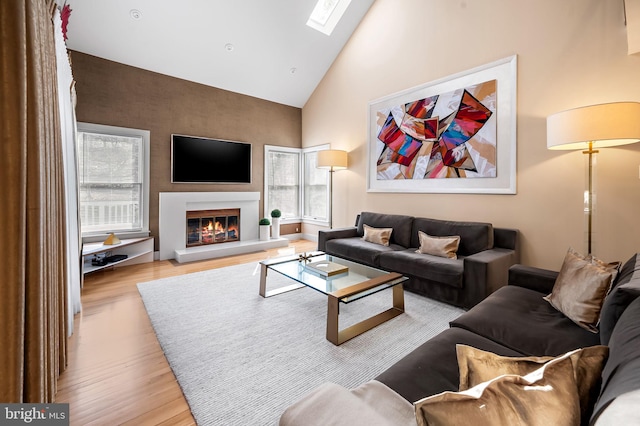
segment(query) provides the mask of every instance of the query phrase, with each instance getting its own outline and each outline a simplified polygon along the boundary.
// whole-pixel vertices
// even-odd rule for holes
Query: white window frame
[[[150,131],[146,130],[104,125],[82,122],[77,122],[77,133],[94,133],[119,136],[136,137],[142,138],[143,142],[143,151],[142,156],[143,160],[141,214],[141,230],[123,231],[115,230],[113,231],[119,239],[147,237],[150,233],[149,228],[149,193],[150,171]],[[94,242],[104,240],[109,232],[102,231],[100,232],[94,232],[82,233],[83,242]]]
[[[304,202],[305,196],[304,192],[305,186],[304,180],[305,172],[304,168],[306,167],[305,154],[313,152],[317,153],[317,152],[330,149],[330,144],[326,144],[307,148],[303,148],[301,158],[303,178],[301,184],[302,184],[301,199],[301,209],[303,222],[305,223],[323,226],[328,226],[330,222],[331,212],[331,205],[330,200],[332,189],[330,185],[331,180],[328,170],[325,170],[326,174],[326,185],[327,189],[326,196],[326,205],[327,207],[326,218],[323,219],[306,215],[304,209]]]
[[[272,209],[268,204],[269,197],[267,192],[269,191],[267,178],[269,171],[268,157],[270,152],[277,152],[298,153],[299,155],[299,189],[298,210],[301,214],[296,217],[281,218],[281,224],[294,223],[298,222],[328,226],[329,222],[330,212],[328,212],[327,220],[320,220],[310,217],[304,216],[304,194],[305,186],[304,182],[305,170],[305,153],[331,149],[329,144],[322,145],[305,148],[293,148],[280,146],[268,145],[264,145],[264,198],[263,203],[264,215],[268,217]],[[327,201],[331,193],[329,174],[327,172],[327,186],[328,190],[327,197]]]

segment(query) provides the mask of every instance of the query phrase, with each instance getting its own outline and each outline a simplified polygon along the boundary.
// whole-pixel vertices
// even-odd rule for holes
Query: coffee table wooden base
[[[287,286],[268,291],[266,289],[266,281],[268,268],[266,264],[261,264],[261,271],[260,280],[259,295],[264,298],[273,296],[305,287],[303,284],[294,284]]]
[[[389,309],[342,330],[339,330],[339,308],[340,300],[332,294],[329,295],[328,300],[327,323],[326,338],[332,343],[337,346],[403,313],[404,311],[404,293],[402,284],[392,287],[393,295],[393,307]]]
[[[398,273],[390,272],[344,288],[333,292],[322,292],[328,296],[327,321],[326,338],[335,345],[339,345],[403,313],[404,309],[404,301],[403,280],[407,279]],[[372,290],[389,282],[393,282],[392,287],[393,302],[391,308],[344,329],[339,331],[339,306],[341,301],[345,302],[349,298]],[[267,276],[270,266],[297,260],[296,258],[274,259],[261,262],[259,295],[265,298],[304,287],[305,284],[299,283],[267,291]]]

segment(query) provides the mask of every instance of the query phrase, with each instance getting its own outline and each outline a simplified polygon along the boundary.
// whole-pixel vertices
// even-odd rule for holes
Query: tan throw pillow
[[[389,246],[390,237],[394,228],[376,228],[363,224],[364,234],[362,238],[366,241],[373,243],[378,244],[385,246]]]
[[[551,294],[544,297],[552,306],[580,326],[594,333],[598,332],[597,325],[599,321],[603,301],[609,290],[618,270],[620,262],[606,263],[590,255],[584,256],[569,248]]]
[[[514,375],[503,375],[461,392],[446,392],[426,398],[415,403],[416,419],[419,426],[434,425],[463,425],[484,426],[507,425],[548,426],[577,425],[580,421],[580,409],[571,359],[566,355],[550,361],[538,369],[524,376]]]
[[[510,357],[502,356],[465,345],[457,344],[456,348],[460,377],[460,385],[459,390],[463,391],[499,376],[507,374],[525,375],[534,371],[555,358],[547,356],[541,357]],[[584,420],[589,418],[595,404],[601,378],[601,373],[609,353],[609,347],[601,345],[597,345],[572,351],[567,354],[571,360],[580,403],[581,416]]]
[[[415,253],[428,254],[453,259],[457,259],[457,251],[459,246],[460,238],[459,236],[445,236],[441,237],[431,236],[419,230],[418,232],[420,247]]]

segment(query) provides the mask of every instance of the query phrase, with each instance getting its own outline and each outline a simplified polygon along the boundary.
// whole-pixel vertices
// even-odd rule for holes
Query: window
[[[269,215],[270,211],[277,208],[281,211],[283,220],[300,218],[300,150],[294,149],[278,148],[280,149],[265,149],[265,157],[266,161],[265,168],[265,215]]]
[[[101,235],[112,232],[131,236],[148,234],[148,181],[149,159],[149,131],[83,123],[78,123],[77,149],[78,159],[79,204],[82,236]]]
[[[317,169],[317,148],[303,153],[304,163],[304,168],[303,209],[303,219],[324,222],[328,222],[329,218],[329,190],[328,171],[325,169]]]
[[[330,35],[350,4],[351,0],[318,0],[306,24],[310,27],[315,29],[327,35]]]
[[[267,217],[272,209],[281,209],[283,221],[303,220],[308,221],[316,221],[323,224],[328,222],[329,212],[329,175],[327,170],[317,169],[317,151],[330,148],[326,145],[304,149],[291,148],[272,146],[265,146],[265,197],[264,211]]]

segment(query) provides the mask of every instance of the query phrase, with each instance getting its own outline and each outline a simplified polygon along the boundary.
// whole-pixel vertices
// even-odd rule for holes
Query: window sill
[[[303,219],[303,223],[306,224],[308,224],[320,226],[324,226],[328,227],[329,226],[329,222],[325,220],[305,219]]]
[[[142,238],[150,236],[150,231],[146,230],[142,230],[140,231],[135,231],[115,232],[116,237],[120,239]],[[110,233],[101,234],[85,235],[82,236],[83,243],[95,242],[99,242],[103,241],[107,238]]]

